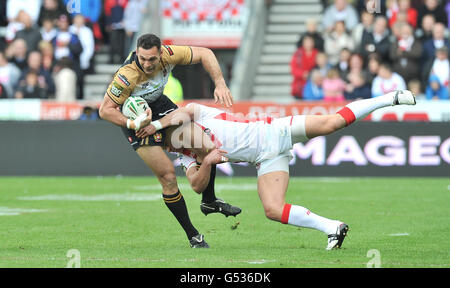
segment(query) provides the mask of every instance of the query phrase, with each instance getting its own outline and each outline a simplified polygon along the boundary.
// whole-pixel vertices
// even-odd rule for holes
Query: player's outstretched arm
[[[215,84],[214,97],[215,103],[219,103],[224,106],[228,107],[232,106],[233,102],[233,98],[230,90],[227,86],[225,81],[217,59],[211,49],[202,47],[191,47],[193,55],[192,64],[201,63],[204,68],[208,73]]]

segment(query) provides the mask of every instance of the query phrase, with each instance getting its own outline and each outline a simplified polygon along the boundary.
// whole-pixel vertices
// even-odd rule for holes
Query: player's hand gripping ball
[[[124,103],[122,107],[122,113],[129,119],[134,120],[141,115],[144,114],[147,109],[149,109],[148,103],[141,97],[132,97],[130,96]]]

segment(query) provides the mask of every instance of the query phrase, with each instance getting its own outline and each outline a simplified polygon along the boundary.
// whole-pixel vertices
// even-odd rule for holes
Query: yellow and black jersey
[[[140,96],[150,103],[155,101],[163,94],[164,88],[168,80],[171,71],[177,64],[186,65],[191,64],[193,55],[191,47],[187,46],[165,45],[161,46],[162,54],[159,66],[152,74],[146,74],[143,70],[134,51],[130,54],[121,67],[115,74],[113,80],[108,87],[107,92],[108,96],[118,105],[122,105],[129,96]]]

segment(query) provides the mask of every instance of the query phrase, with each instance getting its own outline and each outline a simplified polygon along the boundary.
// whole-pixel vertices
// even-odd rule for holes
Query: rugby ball
[[[142,97],[138,97],[138,96],[134,97],[130,96],[124,103],[122,107],[122,112],[126,118],[133,120],[136,119],[139,115],[143,114],[149,108],[148,104]]]

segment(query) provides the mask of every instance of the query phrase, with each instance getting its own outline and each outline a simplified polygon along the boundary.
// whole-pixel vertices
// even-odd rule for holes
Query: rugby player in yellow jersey
[[[163,95],[164,87],[173,68],[177,65],[188,65],[200,63],[209,74],[215,84],[214,97],[216,102],[228,107],[232,105],[233,99],[230,91],[226,84],[214,53],[209,48],[185,46],[166,45],[162,46],[160,38],[152,34],[144,34],[137,40],[137,49],[129,55],[121,67],[116,73],[106,92],[99,111],[100,117],[121,127],[127,139],[139,156],[150,168],[156,176],[161,184],[165,203],[183,228],[193,248],[204,248],[208,246],[203,237],[191,223],[184,199],[179,190],[176,179],[174,166],[162,148],[166,136],[165,131],[149,134],[146,129],[152,120],[154,122],[179,107]],[[202,200],[201,209],[204,214],[219,212],[227,216],[239,214],[242,210],[214,197],[214,183],[215,169],[212,168],[210,184],[202,194]],[[151,109],[147,115],[142,115],[134,120],[127,119],[119,110],[127,97],[139,96],[145,99]],[[135,134],[139,131],[139,137]]]

